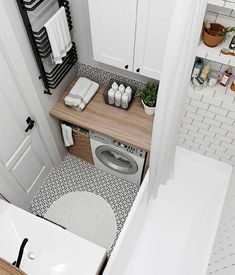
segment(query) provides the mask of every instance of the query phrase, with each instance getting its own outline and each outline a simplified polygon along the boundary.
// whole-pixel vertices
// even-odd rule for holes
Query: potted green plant
[[[209,23],[205,22],[202,36],[202,39],[205,45],[206,45],[209,47],[215,47],[224,41],[227,33],[234,32],[235,32],[235,27],[224,27],[223,25],[216,23]]]
[[[144,88],[140,89],[138,93],[137,92],[137,97],[140,98],[144,107],[145,113],[149,115],[154,115],[156,107],[157,97],[158,93],[158,89],[159,85],[158,84],[148,83]]]

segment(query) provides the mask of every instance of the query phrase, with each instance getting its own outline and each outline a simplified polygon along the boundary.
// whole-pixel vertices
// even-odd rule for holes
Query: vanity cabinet
[[[148,0],[89,0],[89,8],[91,29],[93,52],[93,56],[96,61],[111,65],[123,69],[156,79],[160,79],[164,57],[165,47],[166,47],[168,30],[175,0],[164,1]]]

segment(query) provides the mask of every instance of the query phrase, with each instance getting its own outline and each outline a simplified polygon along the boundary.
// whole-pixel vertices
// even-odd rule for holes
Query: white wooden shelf
[[[227,55],[225,55],[221,53],[221,49],[225,48],[229,48],[229,45],[231,41],[231,39],[232,38],[228,37],[225,42],[218,46],[214,48],[207,47],[202,41],[200,42],[197,53],[197,56],[203,58],[216,62],[226,65],[231,65],[229,66],[235,67],[235,56]]]
[[[219,84],[218,84],[214,87],[209,87],[207,86],[205,87],[201,90],[195,90],[192,86],[192,84],[189,85],[189,96],[193,98],[194,98],[193,94],[195,94],[209,98],[211,98],[210,103],[211,104],[215,103],[216,106],[218,104],[219,107],[220,103],[217,103],[222,100],[227,103],[232,104],[234,103],[235,93],[230,89],[232,82],[234,78],[232,78],[227,86],[225,87]],[[201,100],[201,98],[196,96],[195,99]]]
[[[208,0],[208,4],[216,5],[216,6],[229,8],[230,9],[235,9],[235,1],[233,0],[228,0],[230,1],[224,0]]]

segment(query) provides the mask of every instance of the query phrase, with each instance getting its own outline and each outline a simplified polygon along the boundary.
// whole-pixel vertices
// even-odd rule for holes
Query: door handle
[[[26,129],[25,128],[25,132],[29,132],[28,131],[33,129],[35,125],[35,121],[31,119],[33,118],[29,117],[26,119],[26,122],[28,125]]]

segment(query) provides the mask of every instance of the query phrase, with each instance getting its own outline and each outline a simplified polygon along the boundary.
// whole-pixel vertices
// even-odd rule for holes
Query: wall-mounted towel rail
[[[34,31],[31,24],[28,14],[28,12],[31,12],[38,8],[45,0],[32,0],[28,1],[22,0],[16,0],[24,23],[27,32],[33,51],[40,73],[40,78],[43,82],[45,87],[44,93],[51,94],[50,89],[55,89],[59,84],[65,76],[77,61],[77,57],[76,46],[74,42],[71,49],[63,59],[63,64],[57,65],[49,72],[46,71],[44,66],[43,59],[49,57],[52,51],[51,47],[45,27],[38,31]],[[69,29],[70,31],[73,28],[71,15],[69,6],[69,2],[66,0],[58,0],[59,7],[64,6],[68,23]]]
[[[64,59],[62,64],[60,65],[56,65],[54,69],[51,72],[47,73],[46,71],[46,74],[49,86],[51,89],[55,89],[64,77],[77,61],[77,55],[75,43],[73,43],[73,46]]]

